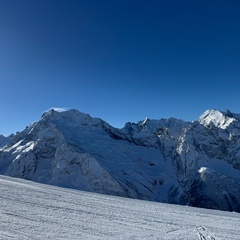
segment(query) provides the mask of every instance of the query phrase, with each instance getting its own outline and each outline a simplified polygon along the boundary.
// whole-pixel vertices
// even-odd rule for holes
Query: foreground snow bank
[[[153,202],[129,199],[79,191],[45,185],[8,177],[0,176],[0,239],[72,239],[148,239],[192,239],[207,239],[211,240],[224,239],[239,240],[240,232],[239,226],[240,218],[240,213],[234,213],[195,208],[164,204]]]

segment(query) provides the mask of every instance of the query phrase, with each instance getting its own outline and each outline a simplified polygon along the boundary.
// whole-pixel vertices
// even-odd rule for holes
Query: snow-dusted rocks
[[[99,162],[93,157],[86,153],[80,153],[76,151],[70,146],[64,144],[56,150],[54,157],[53,165],[53,169],[51,175],[52,176],[49,183],[55,185],[68,187],[77,189],[81,189],[87,191],[102,193],[112,195],[127,196],[119,184],[104,168],[100,166]]]
[[[11,135],[7,137],[4,136],[0,134],[0,149],[6,145],[11,139],[13,135]]]
[[[21,132],[11,137],[11,139],[0,138],[0,173],[44,183],[112,195],[116,195],[149,200],[233,211],[240,211],[240,132],[239,115],[229,112],[222,112],[215,110],[208,110],[198,120],[191,123],[172,118],[156,120],[146,119],[137,123],[127,123],[123,129],[114,128],[101,119],[92,117],[76,110],[56,111],[52,109],[44,114],[39,122],[34,123]]]

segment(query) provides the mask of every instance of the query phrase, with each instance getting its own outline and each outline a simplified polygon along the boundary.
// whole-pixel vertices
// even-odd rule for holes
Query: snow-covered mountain
[[[123,129],[114,128],[99,118],[93,118],[76,110],[71,110],[60,112],[53,110],[44,113],[39,122],[34,123],[21,132],[7,139],[0,140],[0,173],[7,175],[49,184],[82,190],[120,196],[171,203],[240,212],[240,115],[229,112],[231,111],[222,112],[215,110],[208,110],[197,121],[187,122],[173,118],[156,120],[146,119],[137,123],[127,123]]]

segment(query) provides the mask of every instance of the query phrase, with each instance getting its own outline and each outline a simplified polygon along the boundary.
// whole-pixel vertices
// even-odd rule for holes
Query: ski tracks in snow
[[[8,177],[0,176],[0,240],[35,240],[46,239],[50,240],[63,239],[80,240],[78,239],[91,240],[182,240],[239,240],[240,231],[239,228],[240,214],[227,212],[216,211],[166,204],[103,195],[45,185]],[[199,224],[204,222],[204,226]]]
[[[216,240],[216,238],[210,234],[209,233],[205,227],[201,226],[200,226],[196,228],[197,233],[199,237],[199,240]]]

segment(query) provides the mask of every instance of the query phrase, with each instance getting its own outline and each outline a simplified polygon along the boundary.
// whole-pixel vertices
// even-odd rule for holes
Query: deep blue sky
[[[0,0],[0,133],[5,135],[19,131],[40,118],[43,111],[52,107],[62,107],[75,108],[92,116],[102,118],[115,127],[122,127],[127,120],[135,122],[146,117],[155,119],[173,117],[191,121],[198,118],[204,111],[210,108],[222,110],[229,109],[240,114],[240,0],[234,0],[187,0],[71,0]]]

